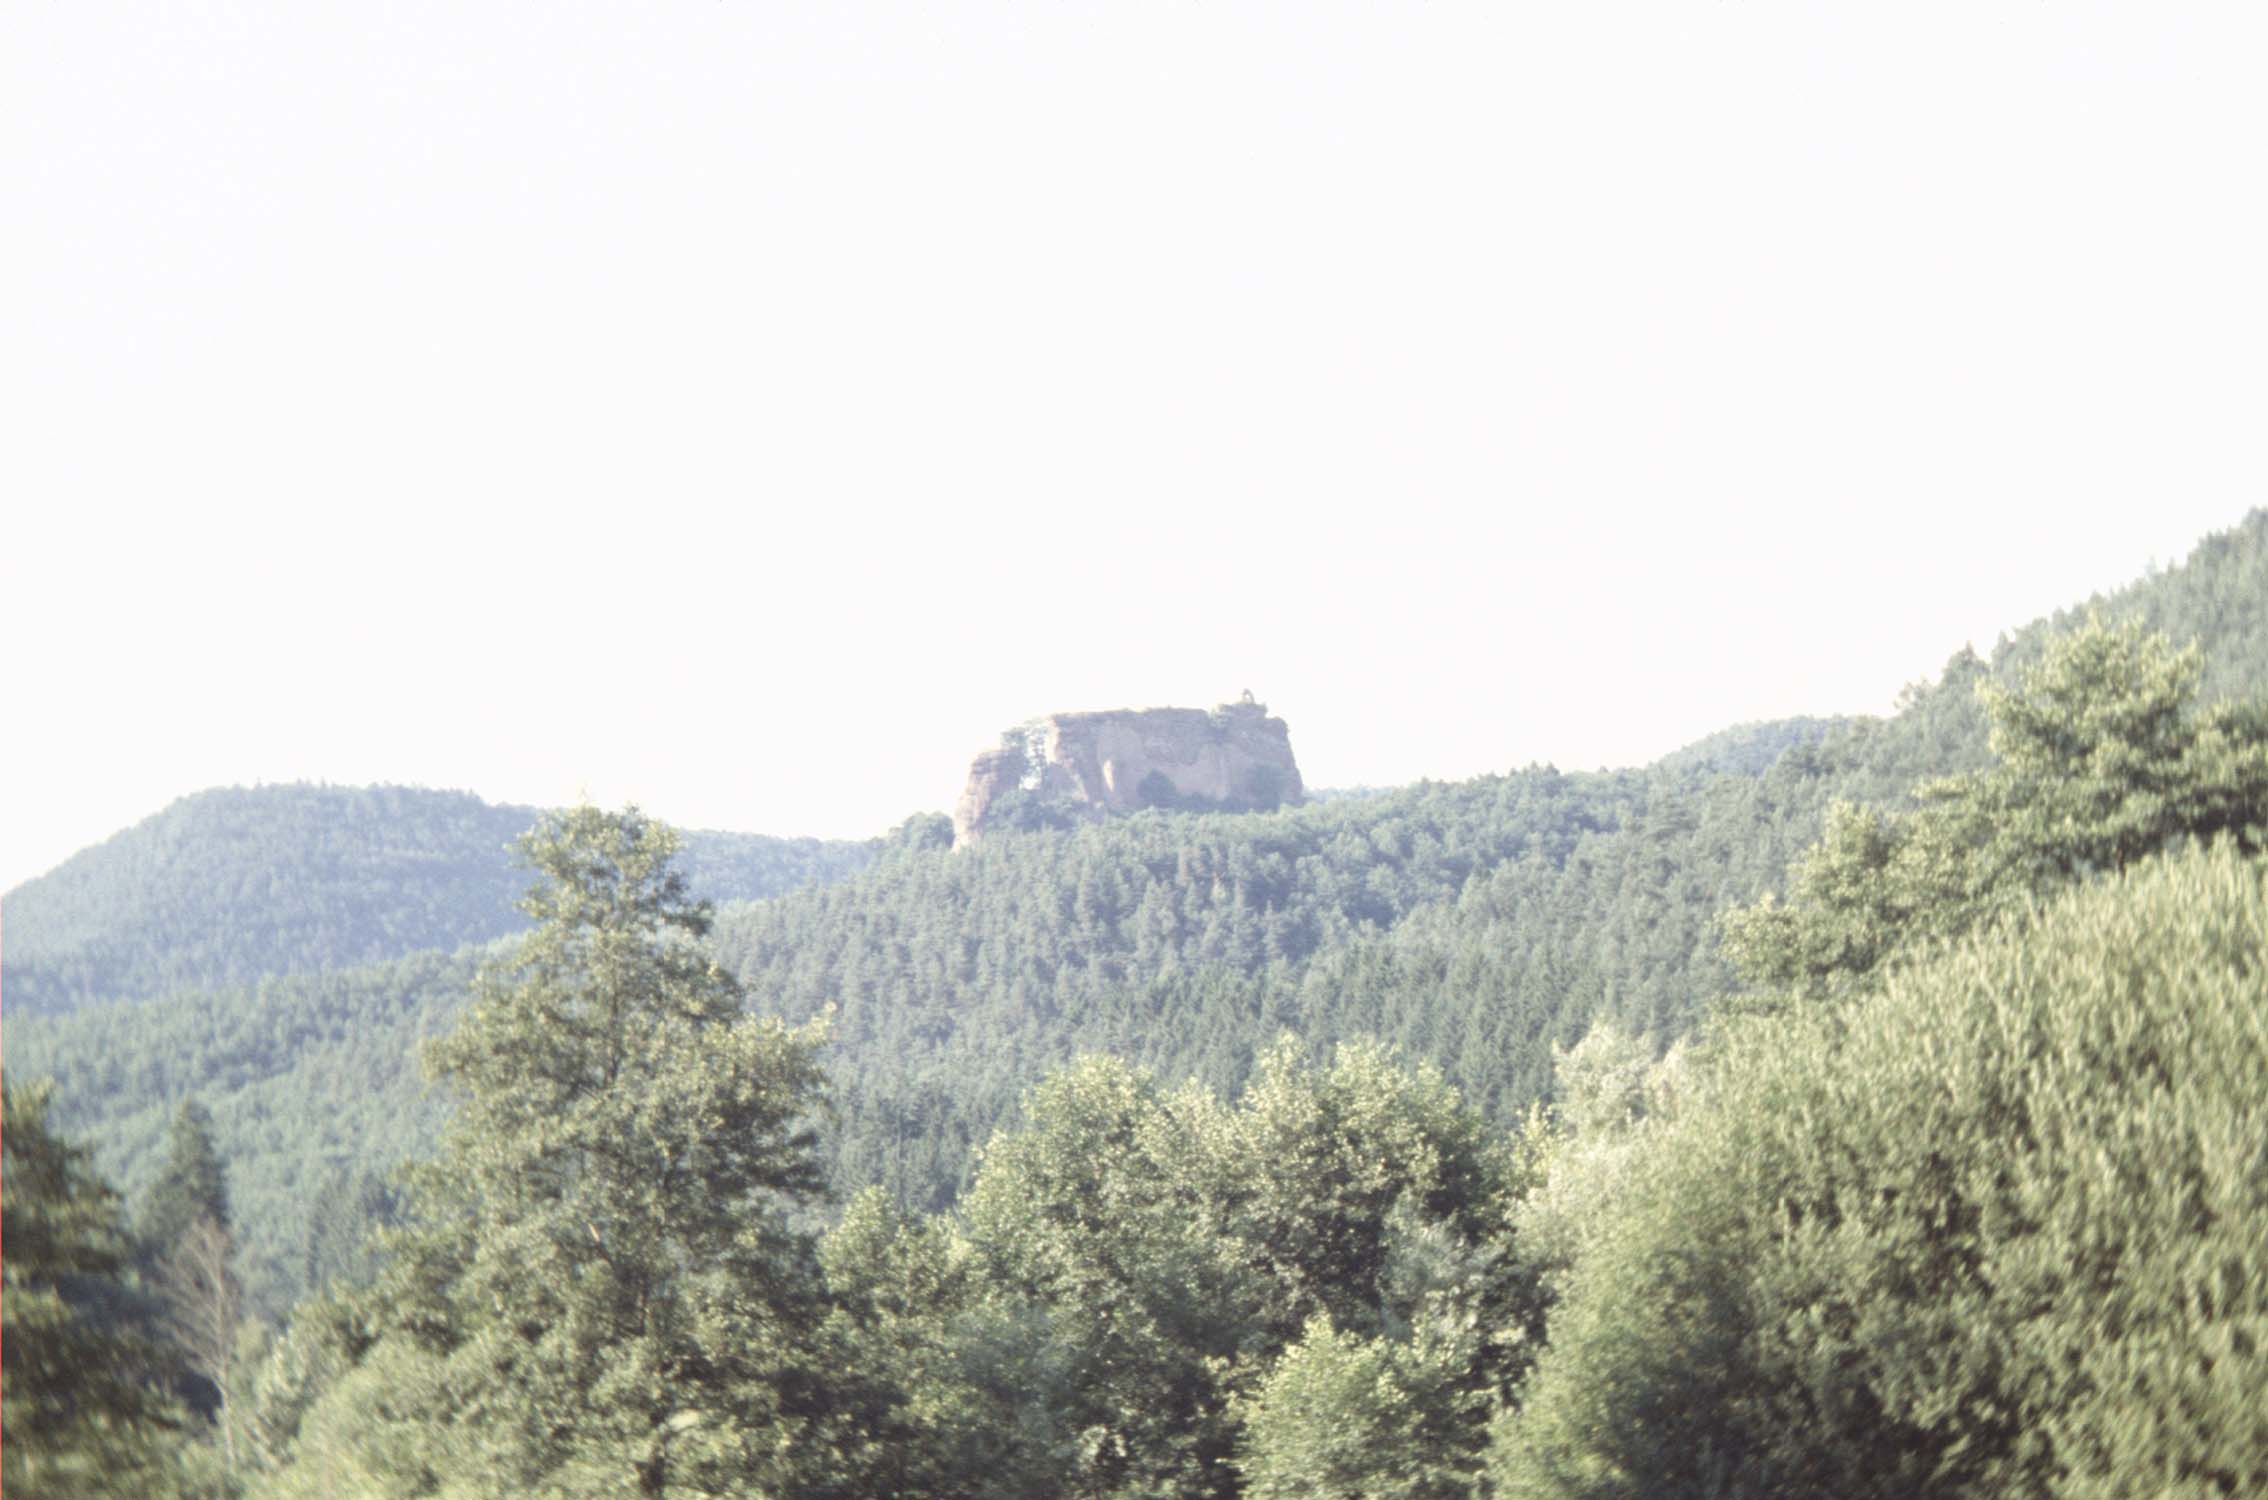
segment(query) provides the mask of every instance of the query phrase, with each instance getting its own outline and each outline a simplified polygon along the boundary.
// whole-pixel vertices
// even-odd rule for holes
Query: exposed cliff
[[[1056,714],[1032,720],[1005,733],[1001,747],[977,755],[954,815],[955,847],[965,847],[993,828],[1058,825],[1153,807],[1231,811],[1269,810],[1302,800],[1303,790],[1286,723],[1246,694],[1243,701],[1211,709],[1163,708]]]

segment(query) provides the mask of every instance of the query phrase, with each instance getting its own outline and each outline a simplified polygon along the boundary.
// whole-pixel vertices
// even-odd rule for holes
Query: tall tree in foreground
[[[171,1493],[173,1472],[166,1433],[177,1423],[145,1381],[151,1352],[118,1329],[115,1304],[127,1251],[115,1194],[88,1170],[85,1151],[58,1138],[47,1128],[50,1088],[0,1086],[0,1139],[4,1139],[5,1203],[0,1205],[0,1240],[4,1240],[4,1329],[0,1329],[5,1437],[0,1446],[0,1491],[68,1500],[74,1496],[159,1495]]]
[[[428,1069],[460,1098],[440,1159],[414,1182],[417,1220],[379,1286],[384,1333],[356,1375],[340,1383],[337,1411],[317,1414],[316,1431],[364,1433],[356,1463],[397,1489],[560,1495],[809,1493],[829,1414],[808,1336],[817,1319],[815,1271],[807,1242],[784,1227],[783,1211],[820,1191],[806,1118],[820,1100],[819,1033],[743,1015],[740,990],[698,946],[710,916],[670,866],[675,834],[631,809],[617,815],[586,807],[548,817],[521,845],[540,880],[523,905],[539,926],[513,955],[484,973],[462,1028],[428,1048]]]
[[[175,1380],[192,1407],[211,1414],[218,1429],[226,1467],[233,1473],[237,1465],[235,1395],[237,1358],[244,1320],[244,1294],[235,1269],[236,1243],[230,1214],[226,1167],[214,1142],[210,1114],[193,1098],[182,1102],[168,1131],[166,1164],[143,1202],[136,1226],[140,1264],[157,1299],[156,1322],[188,1378]]]

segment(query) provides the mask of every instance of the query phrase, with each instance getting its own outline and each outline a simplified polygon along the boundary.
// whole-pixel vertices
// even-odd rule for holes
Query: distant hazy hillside
[[[1747,775],[1760,775],[1788,751],[1799,746],[1815,744],[1852,726],[1853,721],[1846,718],[1801,717],[1744,724],[1721,730],[1668,755],[1655,765],[1657,770],[1726,772]]]
[[[230,1175],[230,1194],[245,1253],[242,1268],[257,1302],[274,1315],[320,1281],[325,1268],[308,1263],[329,1224],[321,1223],[323,1200],[430,1149],[447,1105],[424,1086],[417,1044],[454,1026],[479,964],[493,949],[475,947],[452,953],[423,953],[368,966],[170,996],[164,1004],[94,1004],[60,1016],[15,1016],[11,989],[7,1044],[10,1078],[55,1078],[58,1126],[97,1145],[104,1175],[130,1196],[147,1190],[162,1160],[164,1132],[181,1099],[193,1096],[208,1105]]]
[[[1725,730],[1643,771],[1580,776],[1538,768],[1262,816],[1219,818],[1148,814],[1077,833],[1014,835],[958,856],[907,849],[848,883],[722,914],[716,943],[759,1003],[795,1018],[835,1010],[839,1179],[887,1184],[907,1202],[942,1203],[965,1177],[973,1147],[1016,1113],[1024,1089],[1081,1050],[1113,1053],[1232,1092],[1278,1030],[1293,1029],[1318,1049],[1357,1035],[1377,1036],[1436,1064],[1492,1117],[1511,1120],[1550,1087],[1553,1045],[1571,1044],[1602,1016],[1666,1042],[1688,1029],[1733,980],[1714,943],[1717,914],[1777,886],[1836,800],[1895,806],[1923,780],[1979,767],[1991,758],[1976,684],[2036,659],[2046,639],[2096,607],[2204,645],[2206,697],[2268,697],[2268,512],[2200,545],[2186,564],[2027,628],[1986,660],[1962,649],[1889,720],[1797,720]]]
[[[916,819],[874,845],[824,846],[693,835],[686,869],[711,896],[812,887],[721,911],[714,942],[760,1009],[800,1017],[833,1007],[835,1103],[826,1142],[838,1185],[883,1183],[908,1204],[944,1203],[965,1180],[975,1150],[1049,1071],[1080,1051],[1108,1052],[1234,1092],[1260,1050],[1287,1029],[1317,1048],[1363,1033],[1438,1064],[1490,1117],[1513,1120],[1552,1085],[1552,1052],[1608,1016],[1666,1046],[1732,983],[1713,936],[1720,912],[1778,886],[1835,799],[1896,806],[1923,780],[1989,761],[1978,681],[2012,674],[2088,604],[2003,642],[1987,660],[1963,649],[1886,720],[1794,721],[1724,731],[1643,770],[1567,775],[1547,768],[1349,796],[1270,815],[1141,814],[1077,831],[1004,835],[956,855],[943,818]],[[10,1074],[59,1076],[59,1120],[101,1146],[105,1171],[130,1188],[151,1179],[162,1125],[185,1093],[202,1097],[244,1188],[266,1293],[287,1302],[323,1264],[314,1193],[348,1194],[364,1172],[422,1148],[441,1106],[416,1094],[413,1042],[450,1022],[477,954],[402,960],[299,980],[206,982],[209,994],[46,1017],[22,1014],[19,965],[38,899],[55,903],[38,936],[70,960],[143,976],[240,972],[278,960],[348,963],[383,945],[449,947],[509,930],[519,879],[501,852],[531,814],[443,794],[292,789],[194,798],[42,882],[9,899],[7,978]],[[2268,699],[2268,512],[2093,606],[2204,645],[2208,698]],[[201,825],[237,800],[274,796],[279,809],[228,840]]]
[[[492,806],[469,794],[398,787],[350,788],[294,785],[208,791],[187,797],[5,896],[5,999],[10,1014],[54,1013],[94,1001],[143,998],[370,963],[428,949],[451,950],[520,929],[524,920],[513,906],[528,880],[512,863],[510,847],[537,816],[531,807]],[[691,833],[684,867],[700,892],[717,900],[755,899],[843,876],[870,863],[877,845],[716,833]]]

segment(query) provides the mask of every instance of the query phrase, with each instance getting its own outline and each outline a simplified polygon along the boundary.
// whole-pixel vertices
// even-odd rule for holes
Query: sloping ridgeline
[[[1281,814],[1210,817],[1152,812],[1073,832],[1005,836],[956,855],[943,817],[911,819],[892,839],[812,850],[748,835],[690,835],[684,865],[703,895],[751,895],[774,855],[816,879],[868,862],[852,880],[722,911],[714,939],[759,1006],[798,1018],[835,1005],[833,1171],[839,1186],[879,1182],[913,1206],[943,1203],[965,1182],[973,1154],[1042,1076],[1080,1051],[1108,1052],[1233,1091],[1281,1029],[1317,1048],[1364,1031],[1437,1063],[1496,1120],[1515,1118],[1548,1087],[1551,1050],[1609,1016],[1667,1043],[1732,983],[1711,936],[1718,912],[1777,886],[1835,798],[1898,805],[1918,781],[1988,759],[1974,683],[2024,664],[2086,605],[2004,643],[1989,663],[1963,652],[1889,720],[1751,726],[1717,735],[1647,771],[1571,775],[1546,768],[1336,800]],[[183,805],[67,865],[89,894],[46,917],[47,948],[22,951],[36,881],[8,897],[7,1044],[11,1077],[58,1076],[57,1125],[100,1146],[102,1172],[131,1193],[153,1178],[164,1124],[184,1094],[206,1103],[234,1179],[250,1277],[279,1310],[318,1276],[363,1179],[429,1147],[442,1105],[420,1092],[414,1043],[451,1023],[480,954],[382,955],[379,964],[279,979],[297,935],[336,932],[450,949],[519,927],[509,902],[526,884],[503,851],[531,815],[445,794],[279,788],[208,796],[429,806],[437,825],[416,837],[339,832],[350,855],[293,854],[259,878],[247,854],[216,862],[206,896],[193,858],[146,855]],[[2268,514],[2257,514],[2186,561],[2094,604],[2206,647],[2206,698],[2268,695]],[[197,953],[195,992],[42,1018],[19,1010],[21,972],[62,955],[125,995],[178,970],[175,945]],[[495,927],[449,927],[459,902],[490,905]],[[485,842],[492,868],[438,852]],[[91,859],[140,851],[141,875]],[[392,893],[360,908],[345,893],[383,884]],[[394,925],[333,918],[374,908]]]
[[[315,973],[494,939],[527,925],[514,904],[528,883],[510,852],[538,815],[532,807],[490,805],[467,793],[408,788],[283,785],[211,790],[187,797],[6,895],[6,1000],[11,1015],[50,1014],[101,1001],[149,999],[178,991],[249,984],[272,976]],[[697,891],[716,900],[755,899],[852,873],[873,859],[877,841],[831,842],[725,833],[691,833],[681,865]]]
[[[102,1174],[135,1202],[156,1178],[165,1158],[165,1132],[181,1099],[195,1097],[210,1109],[215,1140],[226,1164],[242,1274],[254,1303],[275,1316],[321,1283],[368,1225],[352,1207],[393,1165],[430,1153],[445,1115],[446,1103],[425,1088],[417,1054],[420,1042],[453,1029],[479,961],[509,940],[452,954],[425,953],[333,973],[272,978],[248,985],[174,995],[161,1003],[90,1006],[64,1016],[9,1018],[7,1040],[10,1078],[55,1078],[55,1123],[65,1134],[95,1143]]]
[[[511,848],[537,817],[534,808],[489,805],[467,794],[392,787],[282,786],[208,791],[185,799],[6,896],[5,1039],[10,1080],[56,1078],[55,1126],[96,1146],[101,1173],[133,1198],[157,1176],[166,1125],[185,1096],[208,1106],[229,1173],[247,1283],[258,1303],[277,1313],[319,1282],[360,1235],[360,1210],[391,1166],[431,1150],[446,1104],[425,1091],[415,1055],[419,1040],[451,1029],[481,956],[528,925],[515,903],[531,882]],[[699,894],[743,900],[844,876],[871,862],[882,841],[835,842],[691,832],[678,862]]]
[[[1290,1028],[1316,1049],[1367,1032],[1435,1063],[1496,1120],[1513,1119],[1549,1088],[1551,1053],[1606,1017],[1668,1043],[1734,982],[1713,941],[1717,914],[1779,886],[1790,859],[1814,841],[1833,800],[1899,806],[1923,780],[1984,765],[1990,756],[1975,685],[2035,661],[2046,637],[2096,609],[2205,645],[2207,701],[2268,693],[2268,513],[2255,512],[2241,527],[2203,542],[2185,564],[2030,627],[1984,660],[1964,648],[1934,684],[1914,686],[1892,719],[1759,726],[1710,740],[1647,771],[1579,776],[1542,768],[1260,816],[1209,818],[1152,812],[1078,832],[1008,834],[961,854],[903,846],[857,880],[721,915],[715,942],[759,1003],[796,1020],[836,1007],[837,1181],[884,1184],[909,1206],[937,1207],[966,1181],[975,1147],[1015,1114],[1024,1090],[1077,1052],[1104,1051],[1233,1092],[1270,1038]]]

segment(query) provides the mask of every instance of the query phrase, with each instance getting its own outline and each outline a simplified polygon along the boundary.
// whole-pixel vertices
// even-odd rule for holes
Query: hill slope
[[[528,879],[512,862],[511,846],[538,816],[534,808],[490,805],[469,794],[412,788],[290,785],[212,790],[187,797],[6,896],[5,996],[11,1014],[58,1013],[95,1001],[148,999],[178,990],[242,985],[276,975],[319,972],[488,940],[526,925],[515,904]],[[756,899],[851,873],[871,860],[878,845],[699,832],[688,836],[685,867],[697,890],[717,900]]]
[[[2186,564],[2028,628],[1984,661],[1964,648],[1889,719],[1757,726],[1712,737],[1646,771],[1573,776],[1542,768],[1259,817],[1218,819],[1149,814],[1079,833],[1012,835],[960,857],[909,851],[848,883],[721,915],[716,943],[761,1003],[797,1019],[836,1007],[840,1180],[885,1182],[907,1203],[938,1205],[965,1180],[975,1145],[1015,1115],[1024,1089],[1077,1051],[1108,1051],[1233,1092],[1276,1031],[1291,1028],[1318,1050],[1357,1034],[1377,1035],[1431,1061],[1498,1120],[1517,1116],[1549,1086],[1552,1051],[1606,1016],[1667,1043],[1734,982],[1714,946],[1716,914],[1776,887],[1836,800],[1895,806],[1925,779],[1978,767],[1990,758],[1976,684],[2034,661],[2046,639],[2093,607],[2205,645],[2207,698],[2268,696],[2268,512],[2200,545]]]
[[[760,1007],[798,1018],[835,1006],[837,1113],[829,1144],[838,1185],[881,1182],[908,1204],[943,1203],[964,1181],[974,1152],[1044,1073],[1079,1051],[1107,1051],[1233,1091],[1262,1047],[1287,1028],[1318,1049],[1354,1033],[1376,1034],[1441,1067],[1496,1119],[1514,1118],[1549,1087],[1551,1054],[1605,1015],[1666,1043],[1732,982],[1713,945],[1715,915],[1778,885],[1834,799],[1896,805],[1922,780],[1989,760],[1975,683],[2034,660],[2047,636],[2092,606],[2204,644],[2208,698],[2268,697],[2268,513],[2257,513],[2174,568],[2023,631],[1984,660],[1964,650],[1886,720],[1760,726],[1712,737],[1648,770],[1571,776],[1546,768],[1381,793],[1271,815],[1207,816],[1153,812],[1069,833],[1006,835],[958,856],[942,849],[943,819],[915,820],[850,879],[722,911],[714,941]],[[62,1019],[10,1016],[11,1064],[61,1076],[68,1128],[102,1143],[106,1171],[130,1187],[147,1179],[162,1122],[184,1092],[212,1106],[223,1147],[277,1221],[256,1233],[285,1285],[321,1183],[418,1150],[438,1106],[418,1097],[407,1060],[416,1037],[448,1022],[476,954],[238,987],[161,1007],[105,1006]],[[696,884],[724,895],[704,866],[701,836],[691,848]],[[304,1123],[327,1110],[355,1124],[342,1133]],[[15,908],[11,903],[9,1001],[15,1011]],[[396,910],[446,904],[420,895]]]

